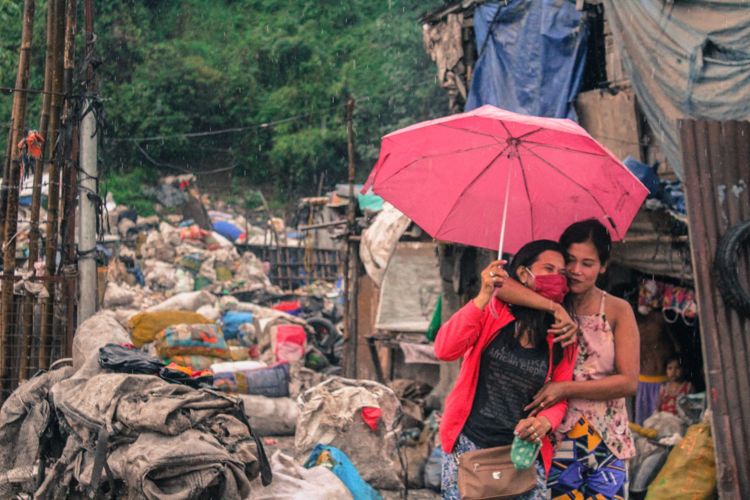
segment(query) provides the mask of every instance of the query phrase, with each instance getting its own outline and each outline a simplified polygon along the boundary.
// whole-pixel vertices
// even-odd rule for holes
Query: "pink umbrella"
[[[526,243],[536,239],[557,239],[570,223],[594,217],[607,225],[614,240],[621,240],[648,193],[647,188],[608,150],[591,137],[584,129],[571,120],[523,116],[487,105],[473,111],[417,124],[392,133],[383,138],[380,156],[365,186],[395,206],[436,239],[513,253]]]

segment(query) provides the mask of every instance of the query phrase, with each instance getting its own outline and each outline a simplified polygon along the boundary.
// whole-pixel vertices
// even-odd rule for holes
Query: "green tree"
[[[447,109],[447,98],[435,82],[435,67],[423,51],[418,16],[441,1],[389,0],[275,0],[127,0],[97,3],[96,22],[97,46],[105,62],[99,68],[100,93],[105,100],[106,120],[104,160],[112,175],[140,168],[162,175],[176,171],[154,166],[133,141],[116,141],[123,138],[167,136],[232,128],[245,128],[238,132],[190,138],[175,138],[139,143],[148,156],[158,162],[186,169],[209,166],[216,168],[236,160],[235,175],[245,175],[252,183],[272,185],[285,197],[315,192],[317,180],[325,173],[328,186],[346,179],[347,152],[344,118],[346,101],[353,96],[357,101],[355,116],[356,148],[360,179],[364,180],[377,159],[381,135],[418,121],[444,115]],[[0,28],[5,35],[0,43],[0,80],[5,87],[14,79],[13,59],[17,59],[17,44],[20,39],[20,0],[0,0]],[[39,6],[32,84],[39,89],[43,70],[44,6]],[[0,123],[8,123],[10,107],[7,97],[0,101]],[[258,127],[258,124],[294,118],[272,126]]]

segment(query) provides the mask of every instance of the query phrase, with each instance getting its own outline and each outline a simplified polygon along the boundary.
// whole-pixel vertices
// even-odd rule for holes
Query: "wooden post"
[[[358,259],[359,247],[358,243],[352,239],[356,223],[356,209],[357,197],[354,191],[354,187],[356,170],[354,158],[353,129],[353,115],[355,103],[355,99],[350,99],[347,104],[347,135],[348,139],[349,181],[348,227],[346,245],[346,258],[344,264],[345,287],[344,292],[344,322],[345,328],[344,332],[345,344],[343,364],[344,364],[344,375],[349,378],[357,379],[357,372],[358,325],[357,318],[357,290],[359,263]]]
[[[46,144],[50,136],[49,131],[52,85],[54,62],[56,15],[56,4],[55,0],[49,0],[47,7],[47,30],[44,89],[42,108],[38,132],[45,141],[42,146],[42,155],[36,162],[32,188],[32,199],[30,221],[28,271],[33,273],[35,264],[39,255],[39,222],[41,203],[41,195]],[[31,350],[31,340],[33,333],[33,322],[34,296],[28,295],[24,298],[23,313],[23,322],[19,380],[27,380],[29,376],[29,369]]]
[[[25,120],[27,100],[27,92],[22,91],[28,88],[35,9],[36,5],[35,0],[25,0],[24,5],[22,38],[15,89],[21,89],[14,94],[12,117],[14,122],[10,132],[11,152],[9,177],[3,179],[8,188],[4,245],[4,273],[6,277],[2,283],[2,335],[0,339],[0,402],[4,400],[4,393],[10,380],[11,370],[11,358],[10,339],[13,327],[13,292],[14,282],[12,278],[15,270],[16,237],[19,194],[20,170],[20,152],[16,145],[25,137]]]
[[[65,69],[65,61],[68,52],[66,48],[71,44],[74,50],[76,0],[70,0],[74,8],[68,5],[68,9],[73,11],[73,26],[69,33],[66,9],[66,0],[56,0],[56,19],[55,62],[53,72],[53,92],[51,105],[50,130],[48,145],[49,164],[48,209],[45,254],[46,264],[44,273],[48,276],[56,275],[56,261],[58,242],[60,191],[60,172],[62,164],[62,147],[55,148],[55,143],[59,137],[62,111],[63,100],[60,93],[64,90],[69,93],[72,81],[64,84]],[[48,300],[43,314],[40,343],[39,368],[49,368],[50,359],[56,289],[55,283],[50,281],[46,283],[46,288],[50,296]]]

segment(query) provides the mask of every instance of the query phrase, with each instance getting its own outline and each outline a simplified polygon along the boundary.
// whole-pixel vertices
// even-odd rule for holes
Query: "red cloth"
[[[483,312],[471,301],[461,309],[439,330],[434,345],[436,356],[443,361],[453,361],[464,357],[460,373],[453,390],[446,400],[445,409],[440,426],[440,434],[443,450],[447,453],[451,453],[470,413],[476,390],[480,362],[482,353],[494,338],[500,329],[514,319],[507,305],[498,299],[492,299],[497,300],[496,307],[498,317],[494,318],[488,305]],[[550,346],[550,369],[546,379],[556,382],[572,380],[573,371],[578,350],[577,345],[566,348],[563,359],[553,370],[552,361],[552,347],[553,335],[548,335],[547,340]],[[544,416],[550,421],[553,431],[559,426],[567,410],[568,404],[566,399],[537,414],[538,417]],[[549,438],[545,437],[542,442],[541,454],[545,469],[548,474],[551,463],[553,451]]]
[[[378,420],[382,415],[382,411],[380,408],[370,407],[363,407],[361,411],[362,417],[367,424],[373,431],[377,431],[377,424]]]
[[[692,383],[688,382],[683,382],[674,396],[668,394],[667,390],[670,382],[667,382],[662,384],[659,390],[658,399],[659,406],[657,411],[672,413],[670,414],[678,415],[676,404],[676,401],[679,396],[693,393]]]

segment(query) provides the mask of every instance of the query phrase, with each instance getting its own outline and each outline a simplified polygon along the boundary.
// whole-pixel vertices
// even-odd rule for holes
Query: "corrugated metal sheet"
[[[623,241],[613,243],[612,250],[612,262],[640,271],[643,273],[669,277],[692,283],[694,279],[690,252],[684,236],[671,236],[665,229],[671,216],[665,212],[657,212],[641,209],[634,219]]]
[[[703,348],[713,419],[713,434],[716,451],[718,491],[722,499],[749,499],[750,495],[750,321],[724,305],[716,287],[711,271],[717,243],[727,229],[740,221],[750,219],[750,193],[746,187],[750,182],[750,122],[710,122],[684,119],[678,122],[680,133],[692,253],[699,303]],[[748,271],[750,264],[745,253],[739,275],[746,291],[750,283]]]

